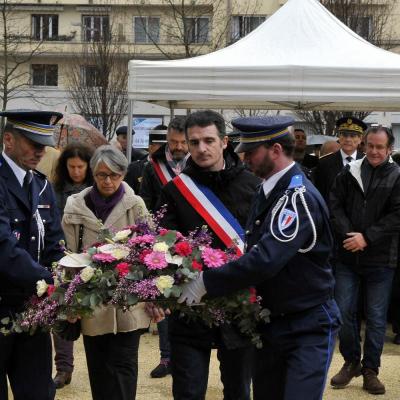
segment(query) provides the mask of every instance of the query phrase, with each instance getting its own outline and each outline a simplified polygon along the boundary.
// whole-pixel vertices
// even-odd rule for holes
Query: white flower
[[[122,241],[128,238],[131,233],[131,230],[129,229],[125,229],[127,230],[122,230],[117,232],[113,238],[114,241]]]
[[[86,283],[90,281],[94,274],[95,270],[95,269],[89,266],[87,266],[80,272],[80,276],[82,280],[82,281]]]
[[[120,245],[108,244],[98,247],[98,252],[111,255],[117,260],[119,260],[125,258],[129,255],[130,251],[128,247]]]
[[[183,257],[178,255],[171,256],[171,255],[168,251],[165,255],[166,260],[169,264],[182,265],[183,259]]]
[[[162,293],[164,293],[165,289],[171,289],[174,283],[174,278],[170,276],[166,275],[162,275],[155,279],[155,284],[158,290]]]
[[[153,251],[163,252],[165,253],[169,250],[169,246],[164,242],[157,242],[153,247]]]
[[[37,281],[36,285],[36,289],[38,297],[40,297],[47,292],[48,285],[44,279]]]

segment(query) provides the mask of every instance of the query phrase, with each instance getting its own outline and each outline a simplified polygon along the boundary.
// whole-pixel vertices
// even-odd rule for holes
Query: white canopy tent
[[[173,108],[225,108],[297,109],[393,111],[400,110],[400,56],[373,46],[352,31],[329,12],[316,0],[289,0],[286,4],[254,31],[236,43],[213,53],[188,59],[160,61],[133,60],[129,62],[129,74],[128,93],[130,101],[138,100],[155,103]]]

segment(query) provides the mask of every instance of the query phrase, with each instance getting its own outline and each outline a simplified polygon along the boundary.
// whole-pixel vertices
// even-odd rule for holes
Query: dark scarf
[[[121,184],[115,193],[109,197],[105,198],[101,195],[97,188],[95,183],[89,193],[85,197],[85,202],[88,207],[95,215],[99,219],[104,223],[114,208],[117,203],[121,200],[125,192],[123,184]]]

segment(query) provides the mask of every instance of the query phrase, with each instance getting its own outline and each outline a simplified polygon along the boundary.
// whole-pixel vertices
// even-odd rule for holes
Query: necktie
[[[349,164],[352,160],[353,160],[351,156],[347,156],[346,159]]]
[[[31,171],[27,171],[27,172],[24,178],[23,184],[23,188],[30,202],[31,199],[31,189],[32,175]]]

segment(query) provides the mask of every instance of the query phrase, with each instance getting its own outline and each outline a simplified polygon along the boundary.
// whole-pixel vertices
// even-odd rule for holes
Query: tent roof
[[[342,23],[316,0],[290,0],[255,30],[239,41],[214,53],[187,59],[168,61],[155,61],[133,60],[129,62],[129,77],[128,90],[130,99],[148,101],[177,108],[236,108],[350,110],[400,110],[400,55],[383,50],[367,42]]]

